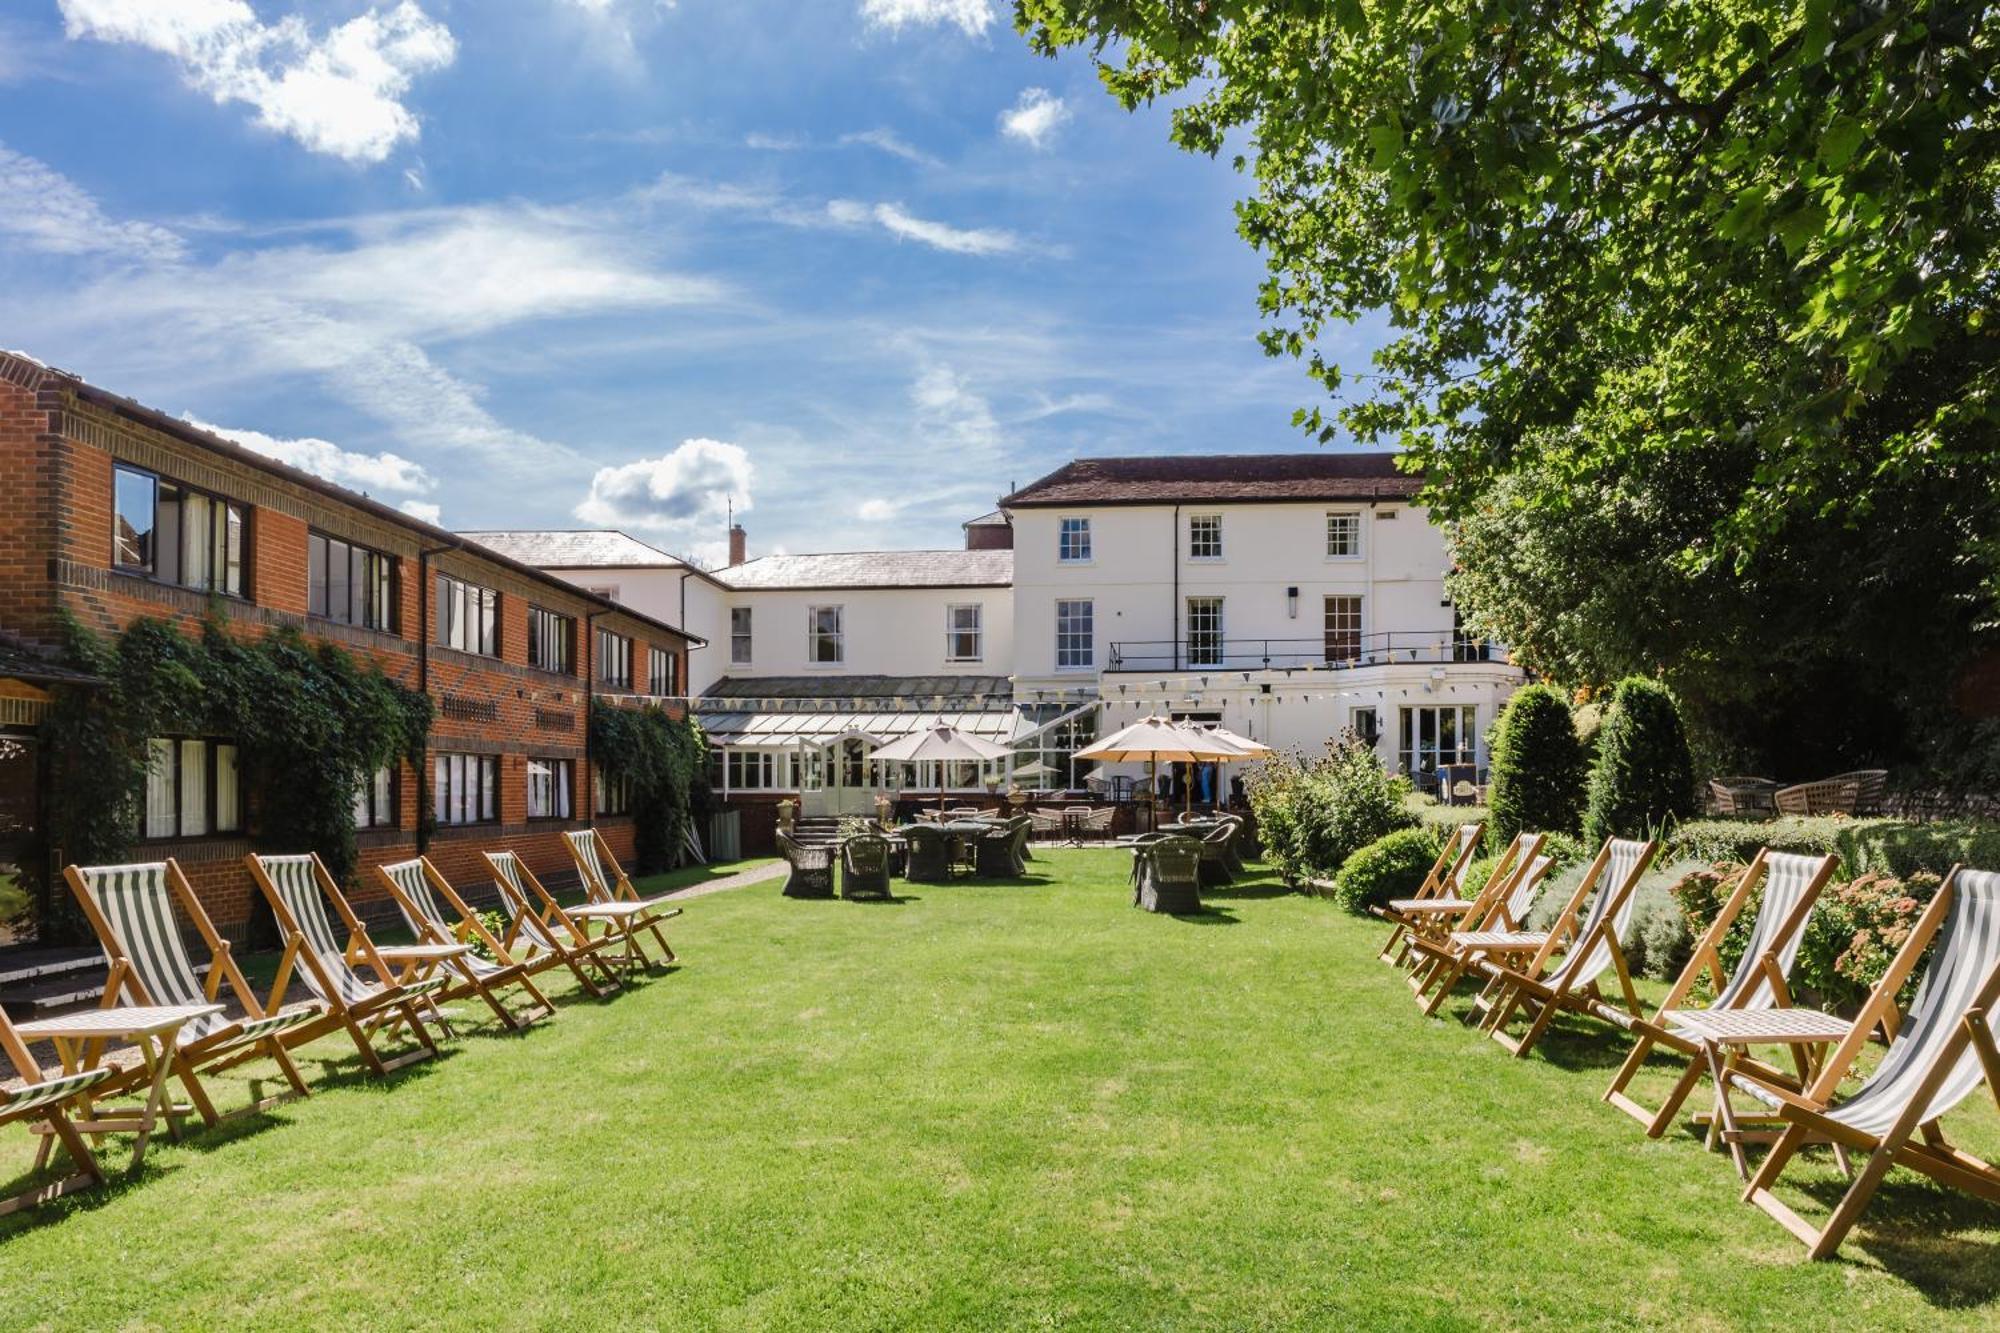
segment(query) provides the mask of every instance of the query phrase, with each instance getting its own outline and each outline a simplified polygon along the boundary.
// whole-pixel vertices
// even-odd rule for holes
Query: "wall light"
[[[1299,589],[1297,586],[1289,586],[1286,591],[1287,607],[1288,618],[1296,619],[1298,615]]]

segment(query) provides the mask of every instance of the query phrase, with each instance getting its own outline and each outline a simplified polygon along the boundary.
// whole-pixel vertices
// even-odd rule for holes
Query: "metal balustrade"
[[[1146,672],[1200,669],[1236,670],[1353,668],[1399,664],[1508,663],[1510,659],[1500,644],[1441,631],[1392,631],[1363,635],[1333,635],[1309,638],[1207,637],[1196,635],[1173,640],[1114,641],[1110,646],[1106,672]]]

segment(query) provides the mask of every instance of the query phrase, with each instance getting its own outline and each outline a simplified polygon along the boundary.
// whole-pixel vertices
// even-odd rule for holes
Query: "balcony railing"
[[[1172,640],[1118,641],[1111,643],[1107,671],[1148,672],[1202,669],[1234,670],[1354,668],[1379,665],[1462,663],[1506,663],[1509,659],[1502,645],[1446,632],[1395,631],[1364,635],[1331,635],[1315,638],[1210,638],[1198,635]]]

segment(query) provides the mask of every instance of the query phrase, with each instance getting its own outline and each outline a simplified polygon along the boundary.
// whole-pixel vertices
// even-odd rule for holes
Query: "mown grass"
[[[1684,1131],[1655,1143],[1597,1099],[1624,1047],[1581,1026],[1563,1031],[1521,1062],[1454,1020],[1422,1021],[1396,975],[1373,960],[1380,928],[1257,879],[1213,896],[1210,916],[1171,920],[1130,909],[1118,852],[1045,852],[1030,882],[911,888],[890,905],[782,900],[775,882],[694,900],[674,936],[685,966],[602,1005],[563,991],[560,1017],[523,1038],[473,1032],[442,1059],[376,1085],[343,1072],[320,1094],[235,1129],[155,1151],[140,1177],[0,1227],[0,1323],[52,1327],[120,1325],[889,1327],[1934,1327],[2000,1317],[2000,1212],[1898,1173],[1838,1264],[1813,1265],[1774,1223],[1739,1202],[1735,1173]],[[1958,1113],[1953,1130],[1973,1152],[2000,1146],[1991,1103]],[[1831,1164],[1813,1159],[1789,1197],[1817,1210],[1840,1184]],[[333,1041],[310,1048],[350,1070]]]

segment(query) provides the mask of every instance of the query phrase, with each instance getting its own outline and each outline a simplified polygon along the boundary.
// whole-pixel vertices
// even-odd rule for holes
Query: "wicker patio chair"
[[[891,897],[890,872],[890,846],[886,838],[875,834],[862,834],[847,838],[840,844],[841,882],[842,896],[849,900],[885,900]]]
[[[1060,839],[1064,832],[1064,817],[1061,811],[1038,807],[1028,813],[1032,836],[1043,841],[1055,841]]]
[[[1212,827],[1198,839],[1201,885],[1208,888],[1223,887],[1233,882],[1234,876],[1231,866],[1233,859],[1229,849],[1234,836],[1234,829],[1226,824],[1219,824]]]
[[[1782,788],[1772,795],[1778,812],[1786,815],[1807,816],[1834,814],[1854,814],[1860,802],[1861,784],[1851,778],[1829,778]]]
[[[1014,849],[1015,831],[1008,826],[996,826],[971,837],[975,872],[980,878],[1013,878],[1024,872],[1024,867],[1019,868]]]
[[[1708,784],[1711,802],[1717,815],[1739,817],[1768,817],[1776,812],[1773,796],[1780,786],[1774,780],[1750,776],[1723,776],[1711,780]]]
[[[1080,840],[1093,838],[1099,841],[1107,841],[1111,840],[1115,811],[1113,807],[1092,808],[1080,818],[1077,826]]]
[[[951,836],[941,827],[919,823],[904,830],[909,849],[908,877],[912,882],[930,883],[946,882],[950,879],[951,861]]]
[[[789,873],[782,889],[782,895],[797,898],[830,898],[834,896],[834,844],[805,843],[781,831],[776,835],[780,853],[789,865]]]
[[[1178,836],[1167,836],[1135,847],[1133,869],[1134,905],[1156,913],[1187,914],[1200,912],[1201,848],[1194,839]]]

